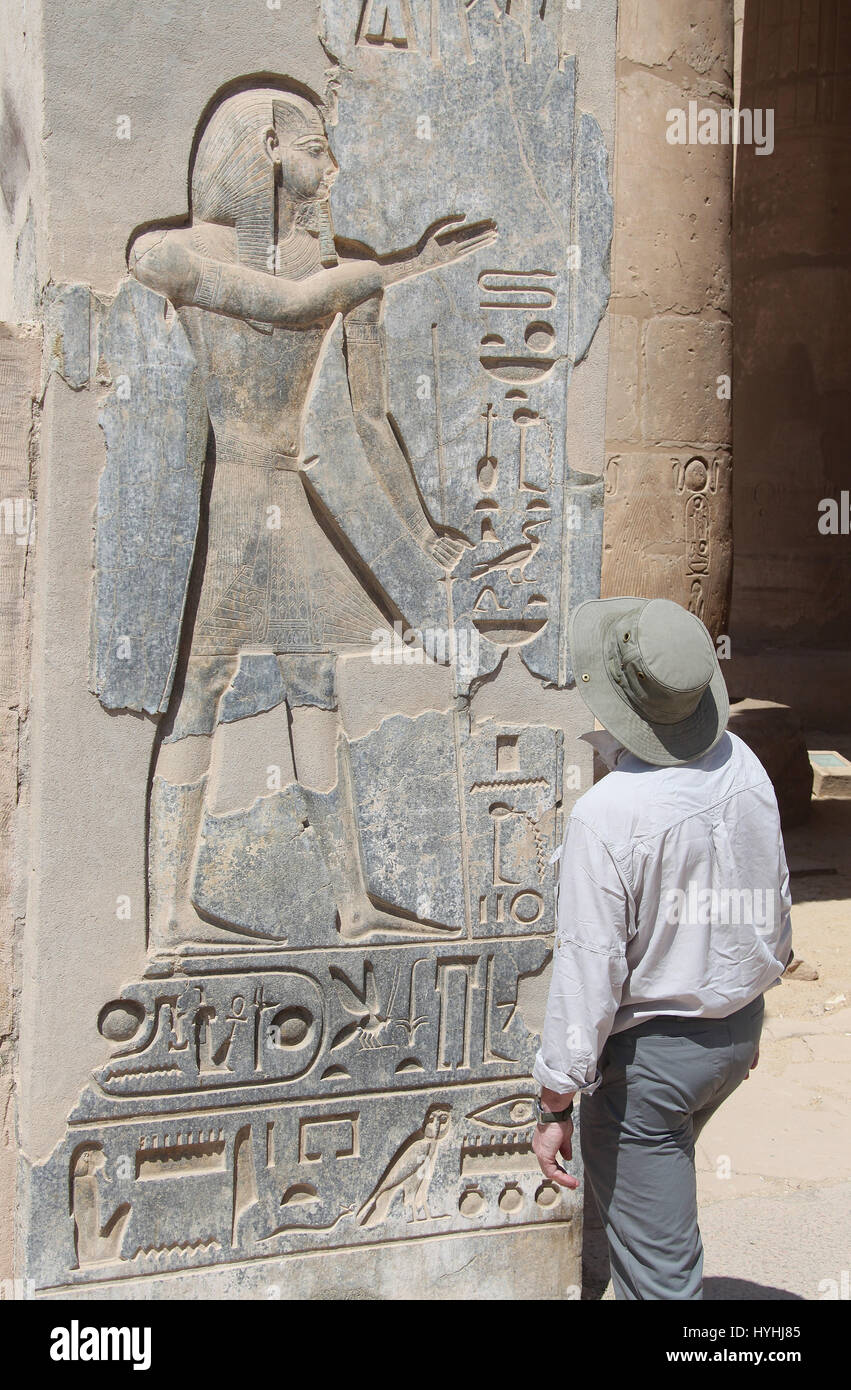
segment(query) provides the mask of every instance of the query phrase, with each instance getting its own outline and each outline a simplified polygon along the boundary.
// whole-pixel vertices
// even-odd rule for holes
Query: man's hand
[[[380,263],[371,262],[380,278],[380,286],[384,287],[452,264],[492,245],[499,235],[496,226],[490,219],[468,224],[463,214],[440,218],[426,230],[413,251],[409,250],[382,259]]]
[[[547,1179],[560,1186],[570,1189],[576,1189],[579,1185],[578,1180],[565,1172],[557,1160],[559,1154],[567,1160],[572,1159],[572,1146],[573,1124],[572,1119],[568,1119],[559,1123],[537,1124],[532,1142],[532,1147],[542,1172]]]
[[[542,1172],[547,1179],[560,1186],[570,1189],[576,1189],[579,1184],[576,1178],[566,1173],[557,1160],[559,1154],[566,1159],[570,1160],[572,1156],[573,1121],[569,1117],[566,1121],[558,1123],[538,1124],[533,1137],[532,1146]]]

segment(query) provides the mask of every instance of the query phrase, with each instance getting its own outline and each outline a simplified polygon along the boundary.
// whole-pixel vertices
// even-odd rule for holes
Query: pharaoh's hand
[[[444,217],[431,225],[420,240],[414,261],[416,274],[448,265],[489,246],[497,239],[498,232],[495,224],[489,220],[472,223],[467,223],[463,214]]]
[[[448,572],[455,568],[465,549],[471,548],[471,543],[464,538],[455,537],[440,533],[432,532],[424,539],[424,549],[442,568]]]

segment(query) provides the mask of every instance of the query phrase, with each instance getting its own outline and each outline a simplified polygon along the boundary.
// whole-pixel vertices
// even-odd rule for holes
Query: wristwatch
[[[571,1100],[563,1110],[555,1112],[544,1110],[541,1105],[540,1097],[535,1097],[535,1109],[537,1117],[539,1123],[543,1124],[556,1123],[561,1123],[572,1117],[573,1107],[573,1100]]]

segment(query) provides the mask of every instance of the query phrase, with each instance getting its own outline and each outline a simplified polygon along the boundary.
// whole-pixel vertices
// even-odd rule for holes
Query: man
[[[372,597],[370,582],[341,556],[320,525],[306,487],[303,436],[309,394],[321,354],[338,314],[343,318],[347,375],[354,420],[370,465],[408,536],[430,558],[436,576],[450,573],[469,542],[432,524],[390,419],[383,321],[385,292],[391,285],[450,265],[493,244],[497,229],[490,223],[466,224],[454,214],[428,228],[417,245],[383,257],[347,257],[332,235],[328,194],[338,171],[318,106],[293,89],[262,87],[237,91],[218,104],[203,127],[191,167],[191,215],[187,227],[146,230],[132,242],[128,264],[133,277],[171,301],[187,334],[201,374],[215,445],[215,465],[208,479],[206,545],[195,558],[195,591],[187,604],[174,692],[158,742],[150,799],[149,872],[151,943],[160,951],[233,932],[264,934],[251,919],[228,917],[229,905],[199,901],[193,876],[208,803],[219,703],[237,672],[264,671],[275,657],[286,692],[295,771],[331,881],[341,937],[353,940],[451,930],[377,907],[368,896],[357,838],[343,852],[339,839],[355,822],[351,777],[337,709],[334,666],[339,653],[369,652],[387,621]],[[328,815],[328,795],[335,786],[339,817]]]
[[[580,604],[571,621],[571,644],[578,689],[607,733],[594,736],[614,769],[575,804],[561,853],[556,951],[546,1021],[533,1073],[542,1086],[534,1148],[544,1175],[563,1186],[576,1187],[557,1160],[571,1155],[573,1097],[581,1093],[580,1131],[583,1161],[607,1236],[615,1297],[634,1300],[701,1299],[703,1254],[697,1219],[694,1144],[704,1124],[757,1063],[765,990],[778,982],[792,954],[787,870],[773,788],[759,761],[741,740],[725,732],[729,701],[712,642],[701,621],[671,601],[621,597]]]

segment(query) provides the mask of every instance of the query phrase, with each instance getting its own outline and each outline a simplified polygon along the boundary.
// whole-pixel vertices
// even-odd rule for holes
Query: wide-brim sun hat
[[[582,602],[570,619],[569,636],[577,689],[600,723],[639,759],[657,766],[673,766],[693,761],[711,751],[724,734],[729,716],[729,697],[710,634],[699,618],[671,600],[624,596]]]

